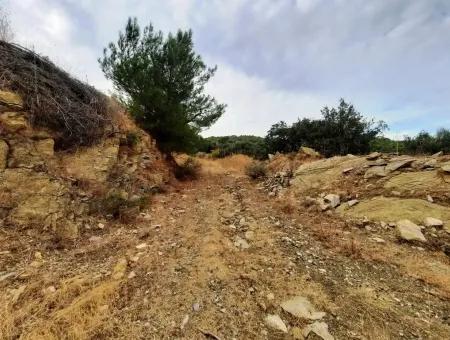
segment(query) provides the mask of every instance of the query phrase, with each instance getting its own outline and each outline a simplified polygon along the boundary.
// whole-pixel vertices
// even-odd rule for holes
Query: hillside
[[[10,53],[0,95],[0,339],[410,339],[450,339],[449,309],[450,289],[450,156],[441,153],[431,156],[398,156],[376,153],[365,156],[351,155],[325,158],[308,147],[289,155],[276,154],[266,163],[268,175],[260,180],[250,180],[244,170],[254,159],[243,155],[234,155],[219,159],[204,156],[197,159],[201,167],[198,179],[181,182],[174,179],[153,138],[138,127],[118,104],[87,85],[77,81],[48,61],[24,49],[7,46],[0,53]],[[13,71],[23,64],[41,74],[36,92]],[[98,117],[93,129],[83,129],[92,117]],[[179,155],[180,164],[187,156]]]

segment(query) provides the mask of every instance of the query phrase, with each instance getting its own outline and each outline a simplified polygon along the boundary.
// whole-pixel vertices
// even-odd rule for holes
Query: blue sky
[[[205,135],[248,134],[264,135],[273,123],[283,120],[289,123],[303,117],[318,118],[322,107],[336,105],[340,97],[352,102],[366,116],[386,121],[391,128],[386,134],[397,139],[406,134],[412,135],[423,129],[434,131],[440,127],[450,127],[450,0],[277,0],[221,0],[141,0],[92,1],[84,0],[0,0],[0,5],[9,11],[15,33],[16,41],[46,55],[73,74],[104,91],[111,90],[111,85],[103,76],[96,61],[108,42],[116,39],[128,16],[137,16],[142,25],[152,22],[155,27],[166,33],[180,28],[193,30],[196,49],[210,65],[218,65],[218,70],[207,91],[228,105],[227,112]]]

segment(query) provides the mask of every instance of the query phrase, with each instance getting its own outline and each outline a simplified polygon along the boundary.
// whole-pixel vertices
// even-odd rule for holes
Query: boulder
[[[0,139],[0,171],[2,171],[6,168],[7,164],[7,160],[9,148],[8,144],[4,141],[5,140]]]
[[[281,306],[283,310],[287,312],[296,317],[305,319],[314,320],[318,320],[323,318],[326,313],[316,311],[314,307],[311,303],[306,297],[301,296],[297,296],[289,300],[282,302]]]
[[[339,195],[335,194],[329,194],[324,197],[325,202],[329,203],[329,205],[333,208],[335,208],[340,205],[340,199]]]
[[[441,165],[442,172],[443,171],[449,173],[450,173],[450,162],[448,162]]]
[[[433,158],[437,158],[443,155],[443,151],[440,151],[436,153],[431,156]]]
[[[0,89],[0,104],[1,106],[5,106],[12,109],[16,109],[20,110],[23,109],[23,103],[22,99],[18,94],[11,92],[5,91],[1,91]]]
[[[406,220],[401,220],[397,222],[397,226],[396,227],[399,234],[399,237],[407,241],[415,241],[426,242],[426,240],[423,234],[422,234],[420,226],[417,225],[410,221],[405,219]]]
[[[282,320],[279,315],[270,314],[266,316],[264,321],[265,321],[266,326],[275,330],[280,331],[284,333],[286,333],[288,332],[287,328],[285,324]]]
[[[442,227],[443,225],[443,221],[440,220],[432,217],[426,217],[423,222],[426,227]]]

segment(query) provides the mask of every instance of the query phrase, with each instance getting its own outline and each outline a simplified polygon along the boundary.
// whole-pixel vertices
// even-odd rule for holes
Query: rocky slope
[[[75,239],[95,222],[95,218],[92,214],[92,202],[108,198],[112,195],[119,196],[124,200],[137,200],[152,193],[168,179],[169,173],[152,138],[139,129],[118,108],[115,114],[115,129],[94,145],[67,151],[55,151],[55,132],[42,128],[32,127],[30,113],[25,110],[24,101],[18,94],[7,91],[0,91],[0,225],[26,229],[31,227],[37,232],[48,233],[63,239]]]

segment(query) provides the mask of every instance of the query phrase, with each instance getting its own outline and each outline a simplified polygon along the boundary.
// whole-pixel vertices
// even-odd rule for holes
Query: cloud
[[[105,80],[97,64],[97,59],[108,42],[116,39],[128,16],[137,16],[141,24],[153,23],[156,28],[165,32],[193,28],[196,49],[211,63],[220,66],[217,75],[209,87],[212,93],[229,106],[227,113],[207,134],[248,133],[263,134],[270,125],[280,120],[293,121],[298,117],[317,116],[324,105],[335,105],[341,96],[350,101],[363,113],[386,121],[391,127],[391,132],[430,130],[450,125],[450,55],[447,50],[450,43],[450,2],[446,0],[384,0],[374,1],[352,0],[226,0],[169,0],[164,2],[153,0],[117,0],[101,1],[79,0],[24,0],[9,2],[11,17],[18,41],[41,52],[82,79],[87,79],[102,90],[111,89],[111,83]]]

